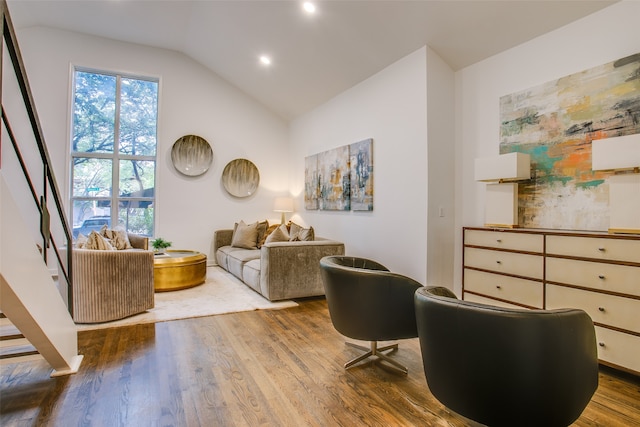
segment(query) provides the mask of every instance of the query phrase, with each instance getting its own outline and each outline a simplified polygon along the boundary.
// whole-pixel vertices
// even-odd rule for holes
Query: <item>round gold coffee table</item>
[[[154,256],[154,287],[156,292],[173,291],[193,287],[204,283],[206,278],[206,255],[196,251],[184,250],[165,250],[163,254],[158,254]]]

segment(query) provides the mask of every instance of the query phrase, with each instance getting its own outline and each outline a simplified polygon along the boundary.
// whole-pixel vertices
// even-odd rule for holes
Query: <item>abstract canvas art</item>
[[[373,139],[367,139],[362,141],[305,157],[304,189],[304,207],[309,210],[348,210],[373,211]]]
[[[349,145],[350,167],[350,193],[351,209],[355,211],[369,211],[373,210],[373,169],[372,146],[372,138]]]
[[[319,184],[318,177],[318,156],[316,153],[315,155],[309,156],[305,158],[305,179],[304,202],[305,209],[312,210],[316,210],[319,208],[318,201]]]
[[[521,183],[519,187],[519,222],[523,227],[583,230],[607,230],[609,211],[607,178],[612,172],[594,172],[591,167],[591,141],[610,137],[640,133],[640,53],[578,73],[574,74],[519,92],[504,96],[500,100],[500,154],[516,151],[531,154],[532,179]]]
[[[349,169],[349,146],[343,146],[327,151],[318,154],[319,206],[320,210],[350,210]]]

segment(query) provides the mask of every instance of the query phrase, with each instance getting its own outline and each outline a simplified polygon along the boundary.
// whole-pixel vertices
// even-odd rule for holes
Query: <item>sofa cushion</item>
[[[242,278],[243,276],[243,282],[256,291],[260,293],[260,259],[255,259],[245,263],[243,269]]]
[[[220,266],[226,270],[228,270],[228,254],[234,251],[243,250],[243,249],[234,247],[230,246],[224,246],[217,249],[215,256],[216,256],[216,260],[219,266]]]
[[[245,249],[241,249],[229,253],[227,259],[228,271],[238,278],[242,280],[243,268],[245,263],[252,260],[260,258],[260,250],[255,249],[251,250]]]

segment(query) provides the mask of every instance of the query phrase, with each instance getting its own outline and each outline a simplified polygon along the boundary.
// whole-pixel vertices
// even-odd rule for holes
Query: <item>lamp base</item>
[[[640,229],[631,229],[613,228],[609,228],[608,231],[609,234],[640,234]]]
[[[497,224],[493,223],[489,224],[490,223],[485,223],[484,226],[490,228],[507,228],[512,229],[519,228],[519,225],[515,224]]]

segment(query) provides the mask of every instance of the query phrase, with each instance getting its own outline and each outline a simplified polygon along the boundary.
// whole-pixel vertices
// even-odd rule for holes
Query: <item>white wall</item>
[[[454,134],[454,89],[455,83],[453,70],[433,51],[427,48],[427,105],[428,115],[427,119],[428,139],[428,189],[427,260],[427,284],[453,288],[454,230],[454,153],[455,147]]]
[[[564,76],[585,70],[629,55],[640,52],[640,1],[623,1],[573,23],[464,69],[456,73],[456,184],[455,289],[458,294],[461,289],[461,262],[462,244],[461,227],[466,226],[482,226],[484,219],[484,184],[473,181],[473,162],[476,157],[499,154],[499,98],[504,95],[529,88]]]
[[[288,165],[282,154],[287,152],[288,127],[285,121],[213,73],[180,53],[41,27],[22,29],[17,35],[56,174],[64,197],[68,198],[69,168],[67,162],[69,150],[69,123],[70,75],[73,65],[160,78],[160,95],[157,164],[157,207],[156,234],[174,243],[174,248],[195,249],[207,254],[212,263],[211,248],[212,234],[215,229],[232,227],[236,220],[254,221],[267,218],[278,222],[278,214],[272,212],[273,197],[288,192]],[[207,173],[199,177],[184,177],[172,167],[170,154],[173,143],[184,134],[196,134],[205,138],[213,148],[215,161]],[[255,163],[260,173],[260,188],[252,197],[238,200],[227,194],[221,185],[220,178],[225,165],[234,158],[246,158]]]
[[[388,67],[309,113],[293,121],[290,127],[290,159],[292,174],[292,192],[296,198],[296,218],[314,227],[318,235],[340,239],[345,242],[346,254],[374,259],[396,272],[410,276],[422,283],[426,283],[427,235],[427,149],[426,48],[422,48]],[[304,157],[373,137],[374,189],[374,207],[372,212],[332,211],[319,211],[305,210],[303,202]]]

